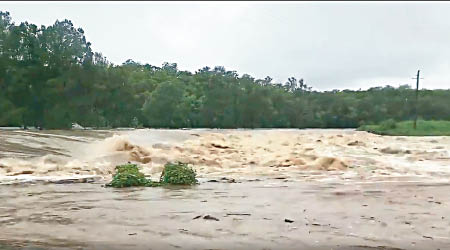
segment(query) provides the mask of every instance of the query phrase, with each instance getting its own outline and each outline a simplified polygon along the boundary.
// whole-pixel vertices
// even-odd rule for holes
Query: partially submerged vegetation
[[[160,184],[164,184],[185,185],[189,185],[198,184],[198,182],[196,178],[196,174],[194,170],[183,163],[169,163],[167,164],[166,164],[160,178]]]
[[[145,178],[144,174],[140,172],[137,165],[133,164],[128,164],[124,165],[116,166],[116,172],[112,180],[107,186],[119,188],[125,187],[138,186],[159,186],[159,183],[151,181],[150,179]]]
[[[391,119],[383,122],[377,125],[365,125],[358,128],[358,130],[371,132],[372,133],[383,135],[402,136],[450,136],[450,121],[436,121],[418,120],[416,129],[413,128],[413,121],[406,121],[396,122]]]
[[[129,164],[121,165],[116,167],[116,172],[113,177],[113,180],[105,186],[119,188],[135,186],[153,187],[165,185],[190,185],[197,184],[196,174],[194,170],[186,164],[182,163],[167,163],[165,166],[160,178],[160,182],[153,181],[145,177],[144,174],[140,172],[138,166],[135,164]]]

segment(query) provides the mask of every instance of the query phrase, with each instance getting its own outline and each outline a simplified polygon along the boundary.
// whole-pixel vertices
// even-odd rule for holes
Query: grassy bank
[[[450,121],[434,121],[418,120],[416,129],[413,128],[413,121],[408,121],[396,122],[392,120],[388,120],[377,125],[365,125],[358,128],[358,130],[371,132],[372,133],[383,135],[408,136],[450,136]]]

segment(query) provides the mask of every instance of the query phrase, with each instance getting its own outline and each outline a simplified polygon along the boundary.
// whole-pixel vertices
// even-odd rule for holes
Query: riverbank
[[[391,121],[387,121],[378,125],[364,125],[357,129],[360,131],[365,131],[380,135],[403,136],[450,136],[450,121],[432,121],[418,120],[416,129],[413,128],[413,121],[405,121],[399,122]]]

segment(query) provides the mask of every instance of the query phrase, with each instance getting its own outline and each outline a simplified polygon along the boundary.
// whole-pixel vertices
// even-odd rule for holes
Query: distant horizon
[[[301,78],[316,91],[347,90],[365,90],[375,87],[409,85],[415,87],[414,75],[419,68],[424,78],[419,85],[421,89],[450,89],[450,49],[447,45],[450,41],[450,17],[444,15],[450,11],[450,3],[400,2],[387,3],[371,2],[284,2],[280,3],[268,2],[194,2],[130,2],[4,2],[2,10],[10,12],[13,22],[18,24],[26,21],[32,24],[50,26],[57,20],[71,19],[75,27],[82,28],[94,51],[102,53],[113,65],[120,65],[128,59],[144,64],[160,66],[165,62],[177,63],[179,70],[194,72],[204,67],[222,66],[241,75],[248,74],[258,79],[270,76],[276,82],[285,83],[289,77]]]

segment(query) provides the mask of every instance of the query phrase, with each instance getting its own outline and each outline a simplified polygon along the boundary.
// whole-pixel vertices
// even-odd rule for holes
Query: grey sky
[[[112,63],[119,64],[128,59],[159,66],[164,62],[177,62],[180,69],[193,72],[205,66],[224,66],[228,70],[235,70],[241,75],[246,73],[260,79],[268,75],[280,82],[284,82],[291,76],[303,79],[316,90],[355,89],[387,85],[414,84],[413,76],[421,69],[424,88],[450,88],[450,2],[160,2],[2,2],[0,9],[9,11],[16,24],[25,21],[39,25],[51,25],[58,19],[71,19],[76,27],[82,27],[94,50],[103,53]]]

